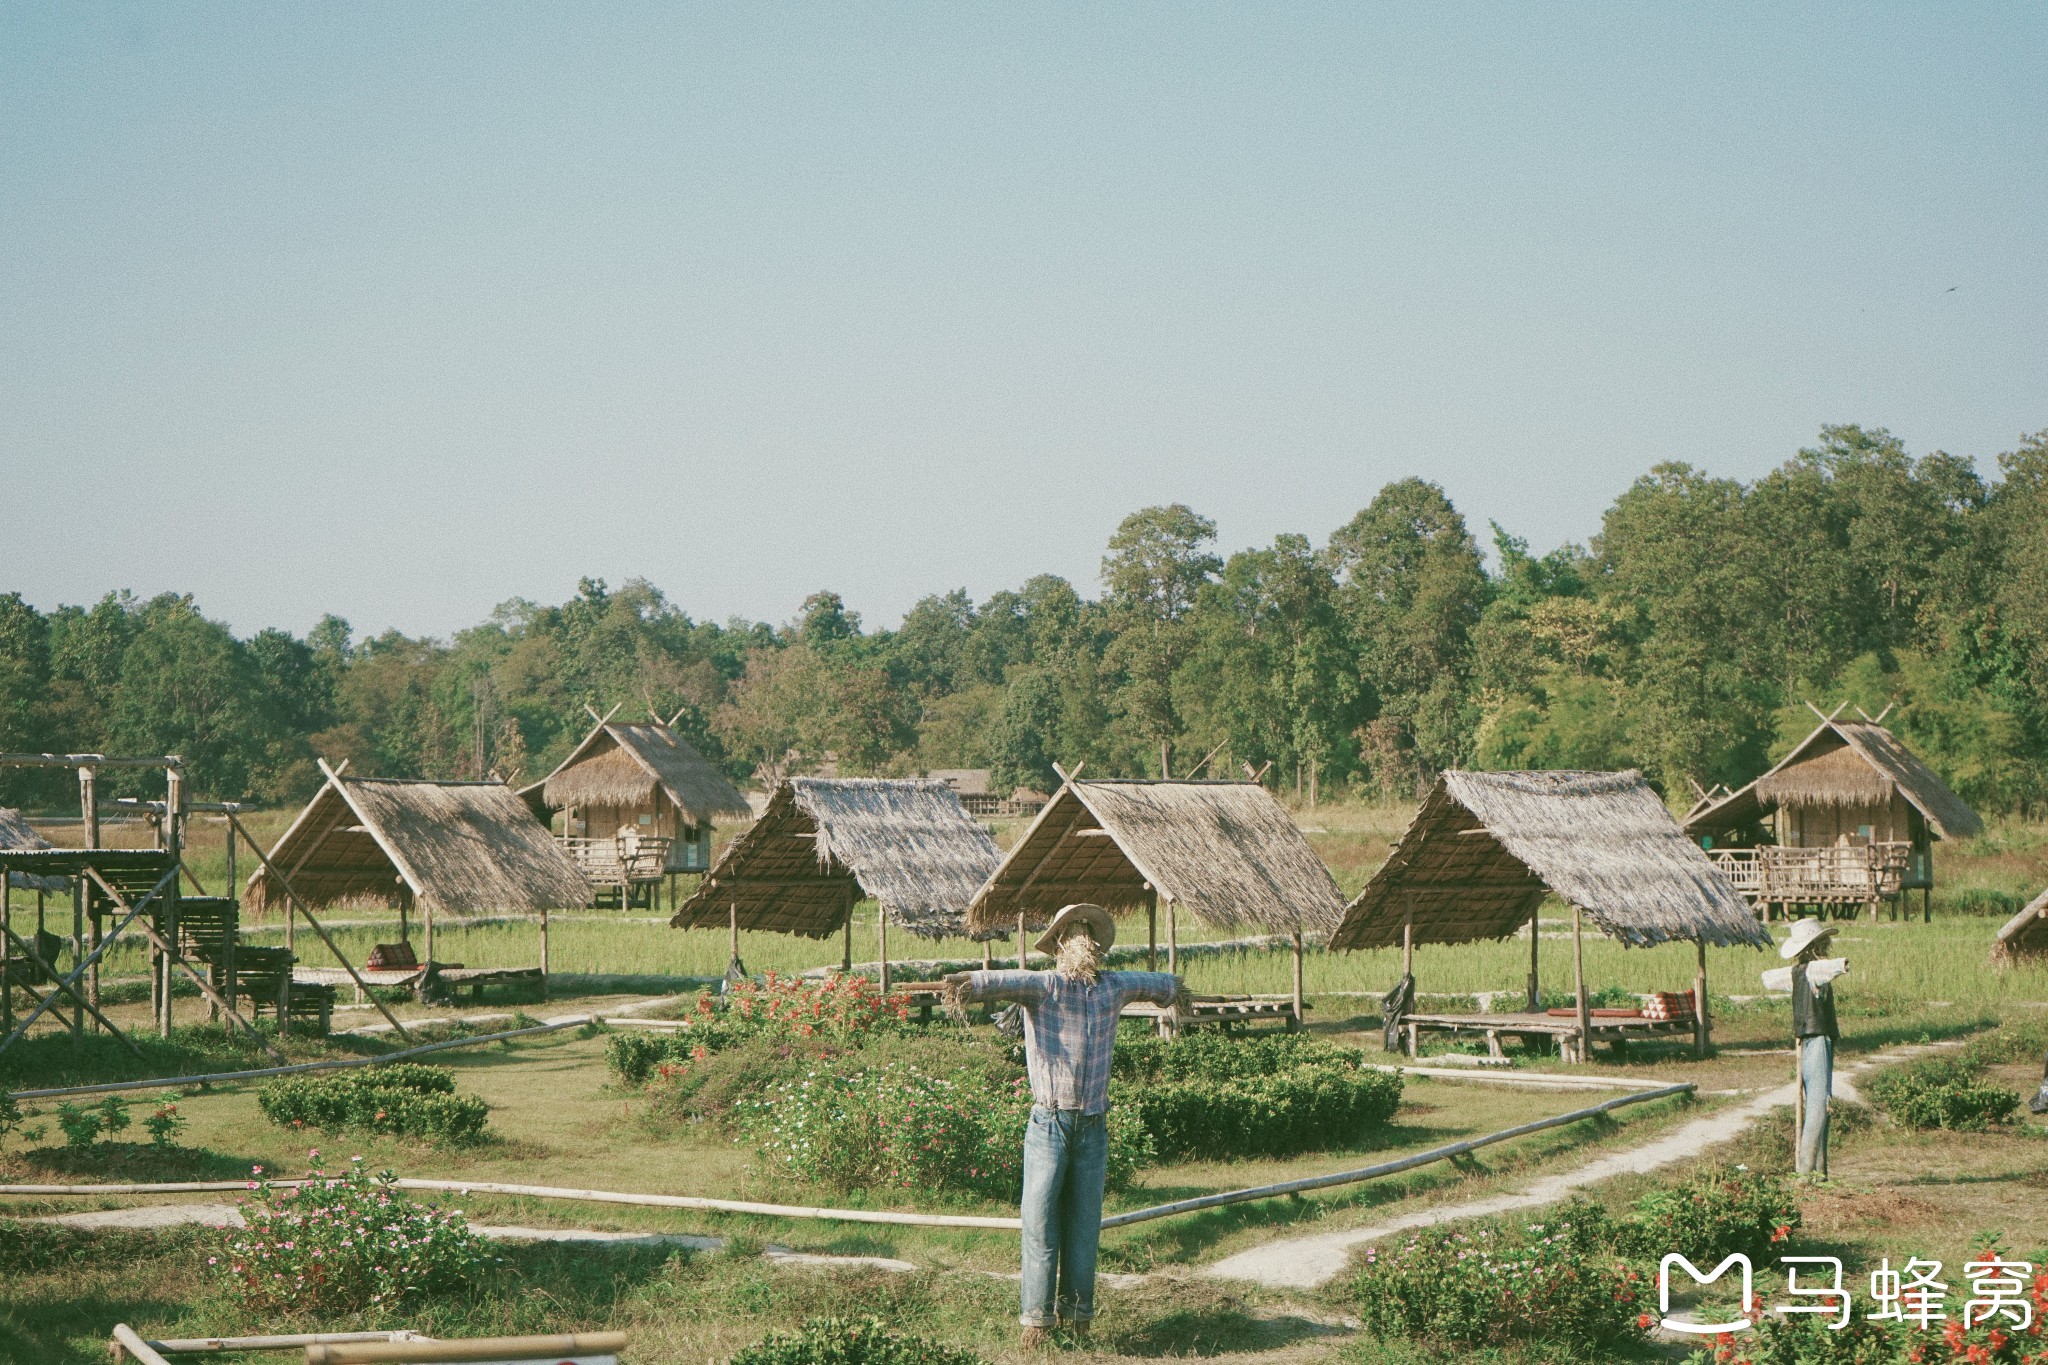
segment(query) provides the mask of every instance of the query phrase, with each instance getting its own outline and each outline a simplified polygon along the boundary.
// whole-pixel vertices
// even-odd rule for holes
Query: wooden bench
[[[511,968],[469,968],[456,964],[429,964],[419,988],[422,1000],[451,998],[458,990],[468,989],[472,1001],[480,1001],[486,986],[511,986],[532,991],[535,1000],[546,999],[546,977],[539,967]]]
[[[1295,1016],[1292,995],[1204,995],[1193,997],[1189,1006],[1176,1016],[1171,1010],[1146,1002],[1127,1005],[1121,1014],[1125,1018],[1154,1020],[1161,1037],[1169,1037],[1199,1027],[1215,1027],[1227,1033],[1240,1031],[1255,1023],[1276,1024],[1290,1032],[1297,1030],[1303,1022]],[[1303,1010],[1312,1008],[1308,1001],[1303,1001]]]

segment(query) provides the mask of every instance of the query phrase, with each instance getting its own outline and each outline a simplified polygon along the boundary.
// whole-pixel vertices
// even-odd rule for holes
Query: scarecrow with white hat
[[[1056,959],[1053,971],[974,971],[945,978],[951,1003],[1011,1001],[1020,1007],[1033,1105],[1024,1145],[1022,1208],[1022,1342],[1028,1349],[1046,1345],[1055,1326],[1085,1338],[1095,1313],[1094,1286],[1108,1150],[1107,1120],[1109,1074],[1120,1011],[1133,998],[1173,1007],[1185,997],[1180,978],[1170,973],[1105,971],[1101,964],[1116,935],[1115,921],[1101,906],[1083,903],[1061,908],[1035,946]]]
[[[1766,973],[1766,985],[1779,984],[1771,978],[1789,976],[1795,1040],[1799,1056],[1799,1095],[1795,1168],[1798,1174],[1827,1176],[1827,1145],[1834,1048],[1839,1036],[1831,981],[1847,969],[1846,959],[1822,959],[1837,927],[1817,918],[1798,920],[1780,948],[1780,957],[1793,962],[1791,970]]]

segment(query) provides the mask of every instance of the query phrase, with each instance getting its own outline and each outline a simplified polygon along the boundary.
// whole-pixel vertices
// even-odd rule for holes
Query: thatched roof
[[[333,775],[269,852],[270,862],[283,870],[300,896],[315,907],[346,900],[397,901],[408,889],[413,903],[423,909],[451,913],[525,912],[583,906],[592,898],[589,883],[514,791],[500,782],[403,781]],[[270,871],[260,866],[248,883],[249,900],[256,908],[285,900]]]
[[[1087,900],[1114,910],[1143,906],[1149,889],[1214,926],[1253,925],[1271,932],[1324,931],[1334,927],[1344,908],[1340,890],[1285,810],[1262,785],[1242,782],[1102,780],[1069,782],[1048,802],[972,904],[968,923],[979,933],[1013,928],[1020,912],[1031,926],[1043,925],[1064,904]]]
[[[2039,955],[2048,955],[2048,889],[2044,891],[2010,919],[1998,932],[1993,952],[1994,961],[2007,961]]]
[[[658,787],[692,824],[708,825],[720,814],[744,819],[752,814],[745,798],[720,771],[664,723],[628,724],[601,723],[544,779],[523,789],[520,794],[542,817],[567,805],[627,807],[651,806]]]
[[[991,793],[992,770],[985,768],[973,769],[934,769],[925,774],[929,779],[943,783],[961,795],[987,795]]]
[[[1984,828],[1977,814],[1886,727],[1875,723],[1826,719],[1769,772],[1740,790],[1695,808],[1683,822],[1688,835],[1714,834],[1752,824],[1776,807],[1867,807],[1887,804],[1896,791],[1921,813],[1936,836],[1949,840],[1979,834]]]
[[[1386,863],[1347,908],[1332,947],[1363,948],[1400,944],[1412,902],[1414,941],[1448,943],[1509,937],[1528,921],[1547,892],[1579,907],[1602,931],[1632,947],[1699,938],[1716,945],[1768,945],[1771,938],[1727,879],[1683,832],[1639,773],[1560,771],[1483,773],[1452,770],[1441,775]]]
[[[36,833],[18,809],[0,807],[0,850],[45,851],[53,849],[53,845]],[[45,876],[19,871],[8,873],[9,882],[14,888],[52,892],[68,891],[71,885],[69,878]]]
[[[963,932],[963,910],[1002,857],[989,832],[967,815],[956,792],[937,781],[798,777],[778,785],[760,819],[731,842],[695,892],[686,899],[670,922],[676,927],[726,927],[736,905],[740,927],[823,938],[840,929],[856,900],[874,898],[892,923],[932,939]]]

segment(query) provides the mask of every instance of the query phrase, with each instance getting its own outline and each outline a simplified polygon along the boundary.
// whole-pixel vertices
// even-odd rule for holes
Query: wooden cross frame
[[[120,906],[128,911],[127,916],[57,985],[0,1044],[0,1052],[4,1052],[23,1036],[34,1022],[58,1000],[60,992],[67,993],[97,962],[118,935],[143,912],[178,875],[178,870],[174,865],[132,909],[122,902]]]

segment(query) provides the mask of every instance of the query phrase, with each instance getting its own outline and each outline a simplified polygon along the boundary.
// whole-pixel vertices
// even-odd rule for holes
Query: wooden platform
[[[473,1000],[481,999],[483,990],[490,985],[526,986],[537,992],[544,990],[545,976],[538,967],[512,968],[469,968],[456,964],[434,964],[429,967],[390,970],[360,969],[358,974],[368,986],[408,988],[420,1000],[444,998],[465,987]],[[355,987],[355,981],[345,968],[293,968],[294,983]],[[355,989],[357,1004],[363,1003],[361,989]]]
[[[1584,1060],[1585,1049],[1581,1044],[1576,1016],[1561,1017],[1543,1013],[1497,1013],[1462,1015],[1413,1013],[1402,1018],[1407,1056],[1417,1056],[1419,1036],[1424,1032],[1457,1034],[1480,1033],[1487,1039],[1489,1056],[1504,1057],[1500,1042],[1503,1036],[1520,1038],[1526,1047],[1535,1038],[1555,1039],[1560,1052],[1569,1059]],[[1656,1019],[1595,1014],[1590,1023],[1590,1042],[1625,1046],[1630,1039],[1665,1038],[1693,1038],[1696,1024],[1692,1018]]]
[[[1193,997],[1189,1007],[1176,1017],[1171,1010],[1148,1003],[1128,1004],[1121,1014],[1126,1019],[1154,1019],[1161,1036],[1168,1037],[1197,1027],[1215,1027],[1233,1033],[1256,1023],[1277,1024],[1287,1031],[1296,1031],[1301,1023],[1294,1015],[1292,995],[1202,995]],[[1304,1010],[1312,1007],[1305,1001]]]

